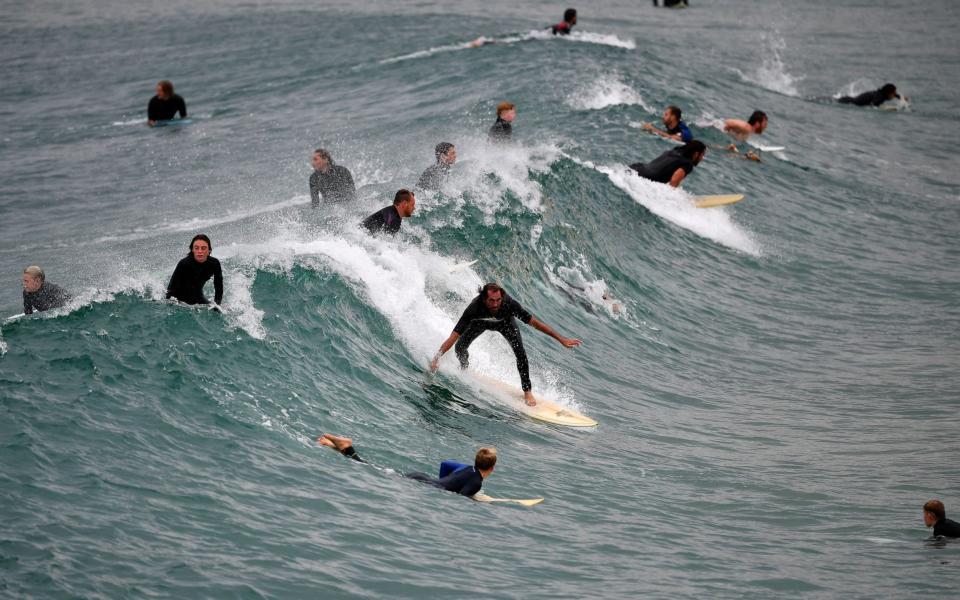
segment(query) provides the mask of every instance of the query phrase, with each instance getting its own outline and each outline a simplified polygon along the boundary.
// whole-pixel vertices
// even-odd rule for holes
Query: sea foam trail
[[[567,98],[567,104],[573,108],[581,110],[595,110],[617,105],[638,105],[648,112],[655,112],[653,108],[645,102],[641,94],[622,81],[614,75],[605,75],[594,81],[589,85],[577,90]]]
[[[797,85],[803,78],[789,74],[783,61],[782,54],[786,47],[786,43],[780,35],[763,35],[763,44],[762,61],[760,66],[752,72],[748,73],[735,69],[742,79],[748,82],[753,83],[769,90],[790,96],[799,97]]]
[[[576,161],[606,175],[614,184],[656,215],[666,220],[705,238],[737,250],[753,255],[761,255],[760,245],[745,231],[732,220],[727,210],[721,207],[708,209],[695,208],[692,196],[682,190],[643,179],[625,165],[597,166],[585,161]]]
[[[490,38],[486,37],[481,37],[471,41],[434,47],[395,57],[388,58],[381,60],[378,64],[389,64],[409,60],[422,58],[442,53],[475,48],[488,44],[507,45],[521,42],[534,41],[560,40],[609,46],[632,50],[636,47],[634,41],[621,39],[615,35],[591,32],[575,32],[565,36],[554,36],[548,28],[543,30],[533,30],[526,34]]]

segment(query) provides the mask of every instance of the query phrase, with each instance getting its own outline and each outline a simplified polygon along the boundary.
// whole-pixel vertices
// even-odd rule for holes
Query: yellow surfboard
[[[510,406],[534,419],[558,425],[573,427],[593,427],[598,425],[597,421],[579,413],[570,408],[559,405],[536,394],[533,395],[537,403],[535,406],[529,406],[524,402],[522,389],[518,386],[512,385],[486,375],[470,370],[469,374],[483,385],[496,391],[502,396],[510,399]]]
[[[544,498],[522,499],[515,499],[495,498],[488,496],[482,492],[479,492],[472,497],[476,501],[487,503],[506,503],[519,504],[525,506],[534,506],[544,501]]]
[[[699,208],[708,208],[731,204],[741,201],[745,196],[742,194],[731,194],[727,195],[703,195],[695,196],[695,206]]]

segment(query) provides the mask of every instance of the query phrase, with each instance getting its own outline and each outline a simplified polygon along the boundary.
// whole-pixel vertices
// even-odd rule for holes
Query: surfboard
[[[181,119],[159,120],[155,122],[154,127],[164,127],[175,126],[188,125],[193,123],[192,119],[186,118]]]
[[[519,386],[509,384],[489,376],[471,370],[468,374],[485,386],[495,390],[510,400],[510,405],[520,412],[536,420],[569,427],[594,427],[598,425],[597,421],[579,413],[572,409],[555,403],[536,394],[533,395],[537,403],[535,406],[528,406],[523,399],[523,392]]]
[[[759,150],[767,152],[779,152],[785,150],[785,146],[764,146],[762,145],[757,147]]]
[[[451,273],[459,272],[477,263],[479,261],[475,259],[475,260],[459,263],[450,268],[449,271]]]
[[[26,313],[18,313],[20,314],[13,315],[4,319],[4,324],[10,323],[18,320],[24,317]]]
[[[508,503],[519,504],[525,506],[534,506],[544,501],[544,498],[518,499],[495,498],[487,495],[482,492],[479,492],[472,497],[476,501],[487,503]]]
[[[701,195],[695,196],[695,206],[698,208],[708,208],[732,204],[740,201],[744,198],[744,194],[731,194],[727,195]]]

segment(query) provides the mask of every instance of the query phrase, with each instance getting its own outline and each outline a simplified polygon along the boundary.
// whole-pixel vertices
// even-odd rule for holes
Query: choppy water
[[[7,597],[493,598],[674,597],[948,597],[957,588],[960,545],[929,543],[919,507],[934,496],[960,512],[958,236],[960,185],[956,155],[959,9],[951,2],[804,2],[734,2],[700,1],[683,11],[654,10],[648,3],[604,2],[581,6],[577,35],[558,40],[534,31],[558,20],[562,9],[547,3],[240,3],[12,3],[3,6],[0,177],[0,309],[20,313],[19,272],[34,262],[77,296],[67,309],[1,326],[0,355],[0,595]],[[498,279],[538,317],[585,344],[573,352],[524,328],[536,389],[599,420],[595,431],[565,430],[527,420],[459,375],[450,356],[435,378],[423,369],[479,283]],[[714,121],[763,109],[771,116],[764,144],[787,146],[758,165],[713,151],[679,193],[624,174],[625,164],[654,157],[670,145],[637,129],[669,103],[680,104],[701,140],[723,143]],[[209,234],[226,271],[225,315],[160,303],[168,275],[197,231]],[[434,469],[441,458],[467,459],[485,443],[497,446],[501,460],[484,489],[496,496],[547,498],[533,509],[484,505],[404,480],[396,472]],[[397,240],[371,239],[354,224],[417,178],[443,139],[456,143],[461,160],[443,193],[418,196],[418,210]],[[323,144],[353,172],[361,193],[357,204],[323,212],[306,209],[310,150]],[[172,78],[196,122],[190,127],[150,130],[141,125],[145,105],[158,79]],[[823,98],[875,88],[889,79],[912,101],[898,113],[836,105]],[[484,138],[495,104],[505,98],[519,105],[513,148],[490,147]],[[471,353],[482,369],[514,378],[506,342],[484,337]],[[378,470],[316,448],[312,439],[324,430],[349,435]],[[688,193],[746,193],[737,206],[706,211],[690,208]],[[475,50],[463,46],[480,35],[500,42]],[[624,303],[622,313],[610,311],[604,292]]]

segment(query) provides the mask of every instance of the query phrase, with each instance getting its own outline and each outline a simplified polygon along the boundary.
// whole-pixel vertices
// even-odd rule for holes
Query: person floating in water
[[[481,447],[476,454],[473,467],[460,468],[449,473],[444,473],[446,465],[441,465],[441,477],[435,478],[422,472],[415,472],[403,475],[404,477],[425,483],[465,496],[471,497],[480,491],[484,480],[492,474],[497,460],[497,454],[495,448]],[[317,439],[318,444],[331,448],[352,459],[361,462],[366,463],[355,450],[351,439],[326,433]]]
[[[847,104],[853,104],[857,106],[878,106],[890,100],[902,98],[898,93],[895,85],[891,83],[887,83],[879,89],[862,93],[855,97],[845,96],[838,98],[836,102]]]
[[[568,35],[577,22],[577,9],[569,8],[565,10],[563,17],[563,21],[554,25],[550,28],[554,36],[555,35]]]
[[[401,189],[396,192],[393,204],[378,211],[366,218],[361,224],[365,228],[372,234],[383,232],[393,235],[399,232],[402,220],[411,216],[415,209],[415,193],[406,189]]]
[[[462,370],[469,367],[469,347],[484,331],[497,331],[506,338],[514,352],[526,404],[532,406],[536,404],[529,375],[529,366],[519,329],[516,324],[514,317],[555,339],[568,349],[578,346],[582,343],[580,339],[566,338],[560,335],[547,325],[534,317],[515,300],[507,295],[506,291],[496,283],[487,283],[479,290],[479,294],[466,308],[450,335],[442,344],[429,365],[431,372],[436,370],[443,355],[456,343],[455,351]]]
[[[457,156],[456,148],[453,144],[446,142],[441,142],[435,148],[436,163],[424,171],[417,183],[417,187],[426,190],[438,190],[449,175],[452,165],[456,162]]]
[[[658,0],[653,0],[653,6],[655,7],[660,6],[668,8],[687,8],[689,5],[688,0],[660,0],[660,3],[658,5]]]
[[[218,259],[211,256],[212,246],[209,237],[203,234],[198,234],[193,237],[190,244],[190,251],[187,256],[179,261],[167,287],[166,299],[175,299],[186,304],[209,304],[209,300],[203,295],[203,287],[210,278],[214,278],[215,303],[218,307],[221,303],[223,296],[223,281],[221,265]]]
[[[45,272],[38,266],[29,266],[24,269],[22,278],[23,288],[23,312],[28,315],[34,312],[40,312],[64,306],[70,299],[70,295],[62,288],[52,283],[45,281]]]
[[[667,106],[663,114],[662,119],[666,130],[657,129],[652,123],[644,123],[642,127],[645,130],[665,138],[687,143],[693,140],[693,136],[685,122],[681,120],[682,113],[680,108],[672,105]]]
[[[489,129],[489,136],[491,140],[497,142],[508,141],[512,139],[512,124],[516,116],[516,110],[514,104],[505,101],[500,103],[497,108],[497,119],[494,125]]]
[[[162,80],[156,84],[156,95],[150,99],[147,110],[148,114],[148,125],[152,127],[156,125],[157,121],[161,121],[172,120],[179,111],[180,118],[187,118],[187,109],[184,99],[180,96],[174,93],[174,88],[172,83],[168,80]]]
[[[314,171],[309,178],[309,182],[312,208],[318,208],[321,202],[321,196],[324,203],[334,203],[354,200],[356,192],[353,178],[349,170],[343,166],[335,164],[329,152],[321,147],[313,152],[312,161]]]
[[[661,183],[666,183],[675,188],[679,186],[686,176],[690,174],[703,159],[706,151],[706,146],[698,140],[692,140],[683,146],[669,150],[648,163],[635,163],[629,166],[642,177],[649,180]]]
[[[923,516],[926,527],[933,527],[933,535],[938,537],[941,536],[955,538],[960,536],[960,524],[950,519],[946,518],[944,504],[938,500],[930,500],[923,505]]]

